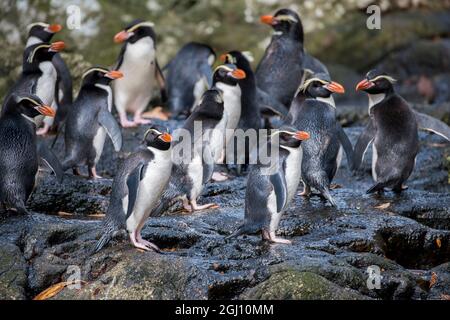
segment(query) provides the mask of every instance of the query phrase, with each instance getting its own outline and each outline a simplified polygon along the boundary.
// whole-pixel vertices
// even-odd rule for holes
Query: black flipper
[[[54,173],[59,183],[61,183],[63,179],[63,170],[62,166],[60,162],[54,153],[47,147],[45,143],[40,143],[38,147],[38,155],[43,161]]]
[[[260,107],[260,112],[263,114],[267,114],[271,116],[275,116],[286,117],[288,114],[288,109],[280,102],[274,99],[264,91],[258,88],[257,89],[257,100],[258,104]]]
[[[350,170],[353,170],[354,166],[353,161],[353,148],[351,143],[348,137],[343,129],[341,125],[338,121],[336,121],[336,125],[338,133],[338,138],[345,152]]]
[[[370,119],[368,124],[359,137],[357,143],[356,143],[353,155],[353,170],[358,170],[362,162],[364,155],[369,145],[373,140],[375,136],[376,130],[374,126],[373,121],[374,120]]]
[[[277,212],[281,211],[285,208],[287,200],[287,188],[285,179],[282,173],[277,173],[270,176],[270,181],[273,186],[276,197],[277,207]]]
[[[140,164],[134,169],[128,177],[127,181],[128,193],[128,199],[127,218],[129,217],[132,212],[134,208],[138,193],[139,189],[139,184],[143,177],[143,175],[147,166],[143,164]]]
[[[441,121],[431,116],[415,111],[415,115],[418,123],[419,129],[423,130],[430,131],[441,136],[447,140],[450,141],[450,128],[448,125]]]
[[[117,122],[110,112],[106,110],[101,110],[98,115],[98,121],[101,126],[104,127],[107,133],[111,139],[113,143],[115,151],[118,152],[121,150],[122,144],[122,136],[121,129]]]

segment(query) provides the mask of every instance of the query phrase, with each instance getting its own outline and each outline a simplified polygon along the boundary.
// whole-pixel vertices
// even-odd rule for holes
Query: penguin
[[[103,225],[105,231],[97,243],[94,251],[98,252],[113,238],[114,233],[122,229],[126,230],[134,247],[147,251],[152,250],[160,252],[159,248],[154,244],[141,238],[141,231],[152,210],[166,187],[170,177],[172,165],[171,156],[172,149],[171,145],[172,137],[166,130],[159,126],[152,126],[145,133],[142,144],[138,150],[130,155],[120,164],[113,182],[109,205]]]
[[[258,90],[257,90],[255,77],[251,67],[247,52],[246,54],[239,51],[231,51],[220,57],[222,62],[236,65],[240,69],[244,71],[246,75],[245,79],[241,80],[239,84],[242,92],[241,97],[241,115],[236,129],[242,130],[244,134],[248,133],[250,135],[245,141],[244,150],[237,150],[238,146],[235,146],[234,155],[232,159],[237,166],[237,173],[241,174],[244,166],[248,165],[250,161],[250,154],[253,148],[257,145],[259,133],[259,130],[263,128],[263,121],[261,116],[257,98]],[[252,141],[251,137],[255,137],[257,141]],[[227,163],[231,162],[227,158]],[[253,133],[248,131],[254,131]]]
[[[264,54],[256,70],[256,79],[258,87],[276,100],[279,101],[288,109],[295,94],[301,83],[303,74],[303,54],[304,56],[303,43],[304,38],[302,23],[297,13],[289,9],[281,9],[276,12],[274,16],[268,15],[261,17],[261,22],[270,25],[274,30],[271,41]]]
[[[122,136],[120,127],[114,118],[111,113],[113,101],[112,92],[110,85],[111,81],[122,78],[123,76],[122,72],[116,70],[112,71],[101,67],[94,67],[87,70],[82,77],[82,85],[78,95],[70,110],[66,121],[65,130],[65,158],[62,165],[65,172],[69,167],[73,169],[75,174],[79,174],[78,167],[83,164],[87,164],[89,171],[89,177],[94,179],[101,178],[97,175],[96,166],[101,156],[107,134],[111,138],[116,152],[120,151],[122,144]]]
[[[210,46],[203,44],[194,42],[190,42],[181,48],[180,50],[167,66],[162,69],[166,71],[166,77],[168,100],[168,107],[172,118],[186,117],[190,114],[192,109],[197,105],[202,95],[212,84],[212,67],[215,61],[216,57],[214,50]]]
[[[39,115],[49,116],[50,117],[55,115],[54,110],[43,102],[38,96],[30,94],[18,94],[14,93],[9,96],[5,102],[2,116],[0,118],[0,135],[2,138],[0,141],[0,209],[11,208],[15,209],[18,213],[27,214],[26,203],[35,186],[38,170],[39,162],[45,164],[51,168],[60,183],[62,179],[62,172],[61,165],[53,153],[42,144],[38,148],[36,140],[36,126],[33,119]]]
[[[53,57],[52,61],[57,73],[57,79],[54,102],[51,107],[57,112],[55,118],[48,117],[44,119],[44,127],[40,128],[37,132],[38,135],[43,135],[47,133],[51,127],[52,131],[56,131],[58,127],[65,119],[68,109],[71,105],[73,100],[72,86],[72,78],[68,67],[58,52]],[[58,24],[49,24],[41,22],[37,22],[28,26],[28,36],[26,44],[26,48],[38,44],[50,42],[54,35],[62,30],[62,26]]]
[[[136,20],[114,36],[115,43],[124,43],[118,58],[115,69],[130,76],[114,82],[113,86],[115,103],[122,127],[132,127],[142,124],[147,124],[151,121],[142,118],[142,114],[146,108],[153,96],[153,92],[156,85],[160,86],[162,99],[165,100],[165,80],[156,57],[156,36],[153,23],[139,20]],[[134,112],[134,120],[130,122],[127,118],[127,112]]]
[[[276,237],[276,232],[282,215],[287,209],[296,192],[301,176],[302,149],[301,146],[305,140],[310,138],[309,133],[302,131],[296,131],[294,127],[284,126],[271,134],[268,144],[278,146],[278,155],[277,163],[271,166],[258,164],[252,166],[247,180],[245,200],[245,214],[244,223],[232,234],[225,239],[229,239],[240,235],[261,232],[263,240],[267,240],[273,243],[291,244],[290,240],[283,239]],[[274,143],[276,138],[278,138],[278,143]]]
[[[316,188],[333,206],[337,206],[330,193],[330,185],[336,173],[342,158],[342,149],[345,150],[350,167],[352,168],[353,150],[351,143],[336,118],[336,108],[332,94],[337,93],[343,94],[345,91],[342,85],[332,81],[327,74],[318,74],[307,80],[299,89],[299,92],[293,102],[290,109],[290,124],[297,128],[301,128],[311,134],[312,138],[302,144],[303,152],[303,157],[301,167],[302,180],[304,187],[304,191],[300,194],[307,197],[311,194],[311,188]]]
[[[217,208],[217,205],[213,203],[198,205],[197,200],[203,190],[204,185],[213,178],[215,164],[223,161],[227,134],[230,128],[236,128],[239,121],[240,107],[240,91],[232,87],[238,87],[238,83],[245,78],[245,72],[233,65],[228,64],[217,67],[213,75],[213,87],[204,93],[198,106],[194,108],[193,112],[186,121],[181,132],[189,136],[174,134],[176,142],[174,148],[178,149],[187,150],[179,160],[175,161],[171,179],[168,187],[155,210],[155,215],[159,215],[166,210],[176,202],[182,199],[184,209],[189,212],[208,209]]]
[[[398,194],[407,188],[404,183],[409,177],[414,169],[416,157],[419,151],[419,144],[418,129],[422,129],[436,133],[450,141],[450,128],[442,122],[432,117],[414,111],[404,99],[396,93],[393,85],[397,80],[380,70],[370,70],[362,81],[357,84],[356,90],[364,91],[368,94],[369,102],[368,112],[370,117],[369,122],[357,141],[353,160],[355,169],[359,169],[366,150],[371,143],[373,152],[372,163],[372,176],[375,184],[367,190],[368,194],[376,192],[383,192],[385,188],[390,188]]]
[[[64,42],[60,41],[52,43],[42,43],[33,45],[25,49],[23,59],[23,63],[21,76],[11,88],[6,97],[14,94],[19,95],[32,94],[37,96],[47,105],[51,106],[54,100],[57,77],[56,69],[52,63],[52,60],[55,54],[61,51],[65,48]],[[35,120],[38,126],[39,126],[44,118],[43,116],[38,116]],[[2,114],[5,112],[3,107]]]

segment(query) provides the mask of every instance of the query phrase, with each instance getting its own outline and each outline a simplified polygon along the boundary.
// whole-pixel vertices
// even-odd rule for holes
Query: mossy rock
[[[0,299],[3,300],[7,299],[10,300],[17,300],[25,298],[25,287],[27,279],[27,265],[18,247],[12,244],[0,243]]]
[[[286,270],[272,275],[271,274],[270,278],[244,293],[241,298],[246,299],[281,300],[352,300],[367,299],[366,297],[353,290],[342,288],[323,277],[314,273],[308,272],[301,272],[290,270]]]

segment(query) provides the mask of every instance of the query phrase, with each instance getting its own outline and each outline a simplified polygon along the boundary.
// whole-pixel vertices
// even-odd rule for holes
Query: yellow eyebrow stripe
[[[128,32],[132,32],[141,27],[147,26],[149,27],[153,27],[156,25],[152,22],[142,22],[140,23],[139,23],[133,26],[127,30],[125,31]]]
[[[93,72],[96,71],[102,72],[104,73],[108,73],[109,71],[109,70],[101,68],[92,68],[88,70],[82,75],[82,79],[84,79],[88,74]]]

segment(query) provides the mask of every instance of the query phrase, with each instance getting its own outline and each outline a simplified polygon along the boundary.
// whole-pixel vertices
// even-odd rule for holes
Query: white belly
[[[282,211],[278,212],[277,211],[277,206],[275,192],[273,191],[269,194],[267,206],[268,206],[268,210],[271,214],[271,218],[269,227],[269,231],[271,232],[275,232],[278,228],[282,213]]]
[[[217,87],[223,91],[224,110],[227,115],[228,119],[226,126],[227,132],[226,137],[226,142],[229,142],[233,136],[233,132],[236,128],[240,119],[241,111],[241,90],[239,86],[232,86],[226,85],[222,83],[218,83]]]
[[[106,131],[103,127],[99,127],[99,128],[95,136],[94,135],[93,146],[94,148],[96,153],[95,160],[95,164],[97,164],[100,159],[101,155],[103,151],[104,145],[106,138]]]
[[[301,147],[299,148],[290,148],[290,154],[286,160],[286,170],[285,168],[287,191],[287,206],[295,195],[299,184],[301,179],[301,171],[302,155],[302,151]]]
[[[212,152],[213,160],[214,158],[215,163],[218,163],[222,157],[223,153],[226,136],[227,115],[225,114],[223,118],[221,120],[212,131],[209,140],[209,146]]]
[[[39,66],[43,74],[41,76],[38,80],[36,84],[35,90],[35,94],[47,105],[52,107],[56,112],[56,104],[54,101],[55,88],[56,84],[57,76],[56,70],[51,62],[42,62]],[[39,116],[35,118],[35,124],[39,127],[42,123],[44,121],[50,125],[53,123],[53,118],[49,117]]]
[[[337,165],[335,175],[335,177],[337,173],[341,164],[343,155],[343,148],[344,147],[340,146],[337,156],[336,161],[336,167]]]
[[[376,165],[378,157],[377,152],[377,150],[374,142],[372,145],[372,176],[374,181],[376,182],[377,180]]]
[[[140,181],[139,188],[134,208],[130,216],[127,220],[127,230],[132,233],[134,230],[141,229],[158,200],[159,200],[169,181],[172,166],[172,162],[170,160],[170,155],[166,154],[172,151],[157,151],[155,154],[155,158],[149,163],[143,179]],[[123,203],[126,208],[128,207],[128,199],[124,199]]]
[[[115,98],[115,103],[118,111],[128,111],[130,112],[143,111],[151,100],[155,84],[155,62],[156,54],[152,38],[146,37],[133,44],[128,44],[124,55],[122,64],[119,70],[125,74],[123,78],[115,80],[113,83]]]
[[[196,200],[201,193],[203,188],[203,169],[202,160],[199,154],[196,153],[196,154],[188,166],[188,175],[191,180],[193,185],[192,186],[190,195],[189,195],[191,200]]]

